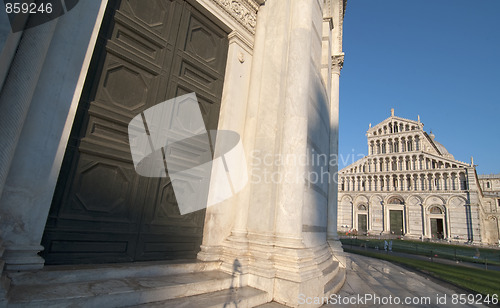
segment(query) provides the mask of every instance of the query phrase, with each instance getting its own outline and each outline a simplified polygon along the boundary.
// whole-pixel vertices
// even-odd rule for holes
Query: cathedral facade
[[[441,143],[437,141],[434,134],[425,132],[419,118],[415,121],[395,116],[391,109],[391,116],[367,131],[368,155],[339,171],[339,200],[338,231],[345,232],[355,230],[360,234],[378,235],[391,234],[412,238],[445,239],[450,241],[494,244],[498,242],[498,206],[485,207],[485,196],[473,162],[467,163],[456,160]]]

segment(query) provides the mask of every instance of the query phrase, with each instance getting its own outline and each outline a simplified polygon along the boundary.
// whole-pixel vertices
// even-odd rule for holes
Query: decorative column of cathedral
[[[330,155],[339,155],[338,149],[339,133],[339,87],[340,73],[344,63],[344,54],[342,48],[343,22],[345,8],[344,6],[345,2],[340,0],[329,1],[330,13],[333,23],[333,29],[331,29],[332,44],[331,53],[331,76],[330,117]],[[338,203],[338,189],[337,180],[335,177],[338,171],[338,164],[330,164],[330,178],[334,180],[329,184],[328,195],[328,213],[327,236],[328,242],[333,253],[342,267],[346,267],[346,259],[340,242],[338,239],[337,227]]]
[[[9,172],[15,152],[36,87],[57,22],[58,21],[52,21],[45,24],[24,31],[19,43],[16,54],[13,58],[8,75],[6,77],[5,82],[0,94],[0,140],[2,140],[2,146],[0,146],[0,220],[4,226],[4,219],[10,215],[10,204],[3,204],[1,196],[4,190]],[[41,258],[35,255],[42,247],[38,245],[37,250],[28,262],[40,263]],[[4,258],[8,258],[7,254]]]
[[[338,101],[332,105],[332,98],[338,95],[338,87],[331,86],[322,81],[321,68],[324,62],[321,58],[324,54],[322,38],[315,35],[316,31],[321,34],[324,23],[322,11],[323,1],[297,0],[268,0],[259,10],[253,60],[257,62],[251,67],[260,73],[251,73],[249,103],[259,106],[251,111],[256,131],[243,137],[254,139],[251,143],[252,158],[261,164],[251,166],[252,180],[249,187],[249,203],[258,206],[236,216],[239,226],[233,227],[233,234],[247,237],[247,249],[241,257],[251,260],[248,265],[248,285],[269,291],[274,301],[296,306],[299,293],[322,297],[327,291],[325,278],[321,269],[333,265],[333,259],[321,257],[334,255],[327,243],[328,228],[332,225],[336,234],[337,197],[338,183],[334,181],[316,184],[307,179],[308,174],[317,170],[314,162],[302,161],[311,155],[338,153],[331,150],[331,136],[337,133],[337,127],[330,122],[330,129],[324,129],[323,122],[338,121],[338,116],[332,120],[331,113],[338,109]],[[331,211],[329,195],[333,188],[335,193],[335,208]],[[229,252],[229,247],[225,247],[224,253]]]
[[[3,144],[0,148],[0,197],[4,188],[10,166],[32,98],[45,58],[47,52],[57,23],[57,19],[39,26],[24,31],[24,33],[13,61],[7,78],[0,94],[0,139],[3,140]]]
[[[40,244],[69,134],[88,67],[106,5],[106,1],[82,1],[72,12],[59,18],[24,31],[0,97],[0,138],[3,142],[0,148],[0,176],[5,183],[1,189],[0,210],[2,236],[6,246],[4,258],[8,270],[29,270],[43,268],[44,261],[37,253],[44,249]]]

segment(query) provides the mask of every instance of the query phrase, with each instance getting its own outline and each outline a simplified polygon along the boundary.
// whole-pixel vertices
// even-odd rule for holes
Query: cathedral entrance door
[[[433,239],[443,239],[444,237],[443,219],[439,218],[432,218],[430,219],[431,227],[431,235]]]
[[[196,92],[206,129],[217,129],[228,47],[227,32],[188,2],[180,0],[109,0],[72,129],[42,241],[45,250],[43,256],[48,264],[122,262],[187,258],[195,258],[202,240],[205,211],[201,210],[190,214],[180,215],[170,178],[149,178],[140,176],[135,172],[128,139],[128,123],[137,115],[149,108],[169,99],[192,92]],[[178,105],[178,112],[183,113],[182,108]]]
[[[367,215],[365,214],[358,214],[358,234],[366,234],[367,230]]]
[[[391,234],[400,235],[404,234],[403,233],[403,211],[401,210],[390,210],[390,228]]]

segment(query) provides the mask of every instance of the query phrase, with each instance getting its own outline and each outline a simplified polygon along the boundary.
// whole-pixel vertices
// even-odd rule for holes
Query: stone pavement
[[[407,297],[412,300],[419,301],[419,304],[400,305],[391,305],[394,307],[487,307],[483,305],[468,305],[452,304],[452,295],[457,294],[468,294],[464,290],[439,282],[437,283],[429,278],[386,261],[353,254],[347,254],[351,258],[348,262],[347,278],[343,287],[339,292],[340,300],[344,297],[356,297],[357,302],[358,293],[363,299],[366,294],[373,294],[381,298],[386,297],[392,296],[394,303],[394,297],[399,297],[403,302]],[[351,308],[360,307],[382,307],[389,306],[371,301],[354,304],[336,304],[331,302],[323,307],[347,307]],[[437,304],[436,298],[438,294],[441,299],[446,295],[446,304]],[[423,300],[430,299],[430,303],[423,304]]]

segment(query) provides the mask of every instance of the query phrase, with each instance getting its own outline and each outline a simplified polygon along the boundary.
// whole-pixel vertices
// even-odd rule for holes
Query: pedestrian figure
[[[386,252],[388,248],[388,244],[387,240],[384,240],[384,249]]]
[[[389,243],[389,251],[392,251],[392,239]]]

